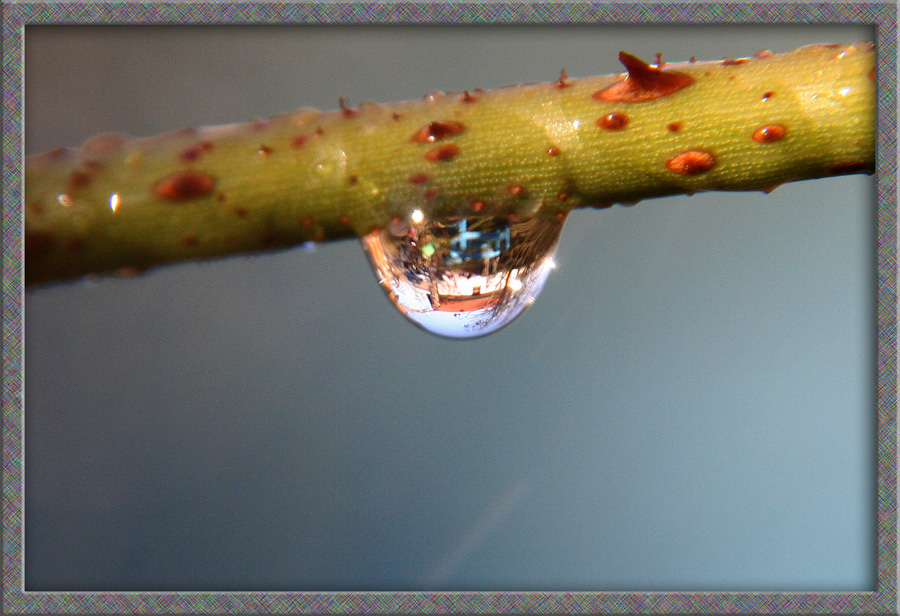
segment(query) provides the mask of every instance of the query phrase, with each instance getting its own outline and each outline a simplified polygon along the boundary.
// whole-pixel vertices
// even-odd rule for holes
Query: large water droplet
[[[413,210],[406,218],[374,231],[363,238],[363,244],[379,281],[396,307],[414,323],[435,334],[459,338],[483,336],[498,330],[512,321],[534,301],[554,264],[553,257],[564,219],[553,215],[536,216],[523,220],[480,216],[431,219],[420,210]]]

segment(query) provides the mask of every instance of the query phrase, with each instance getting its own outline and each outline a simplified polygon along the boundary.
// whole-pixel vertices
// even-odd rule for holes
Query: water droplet
[[[442,336],[461,338],[482,336],[497,331],[512,321],[534,301],[554,265],[553,257],[564,220],[548,215],[515,221],[505,218],[478,216],[432,219],[417,208],[404,219],[396,220],[383,229],[376,229],[363,238],[363,244],[379,281],[396,307],[409,319],[426,330]]]

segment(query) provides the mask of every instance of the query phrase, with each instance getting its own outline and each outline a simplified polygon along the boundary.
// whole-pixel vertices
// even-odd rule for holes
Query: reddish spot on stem
[[[357,184],[359,179],[357,175],[350,175],[348,178],[348,185],[352,186]]]
[[[414,142],[425,143],[431,143],[442,140],[449,137],[455,136],[461,133],[465,130],[465,125],[459,122],[451,121],[434,121],[423,127],[414,134],[411,140]]]
[[[596,120],[597,125],[607,130],[619,130],[625,127],[628,122],[628,116],[618,112],[612,112]]]
[[[556,156],[560,154],[560,150],[557,146],[553,145],[554,146],[549,146],[547,150],[547,154],[550,156]]]
[[[292,139],[291,146],[298,149],[304,146],[307,141],[307,136],[297,136]]]
[[[311,227],[314,223],[314,219],[311,217],[306,217],[301,220],[301,222],[302,226],[307,227]]]
[[[771,91],[766,91],[762,96],[762,101],[765,102],[767,101],[775,95],[775,93]]]
[[[257,151],[260,156],[266,156],[270,155],[273,151],[274,150],[270,147],[266,145],[260,145]]]
[[[773,143],[782,139],[786,134],[786,130],[784,126],[777,124],[767,125],[758,128],[752,135],[752,139],[759,143]]]
[[[571,193],[570,193],[566,191],[562,191],[557,194],[557,199],[561,202],[563,202],[567,200],[571,197]]]
[[[876,75],[876,69],[873,68],[868,74],[868,79],[871,81],[875,81]]]
[[[183,201],[205,196],[212,192],[216,182],[214,178],[207,174],[196,172],[178,172],[156,183],[152,190],[156,196],[171,201]]]
[[[223,193],[219,192],[216,196],[216,200],[221,203],[221,202],[225,202],[227,200],[227,196]]]
[[[196,161],[205,153],[213,149],[213,144],[207,140],[187,148],[180,153],[178,157],[181,161],[186,163]]]
[[[666,161],[666,167],[670,170],[676,173],[687,176],[694,176],[708,171],[714,167],[716,162],[714,155],[706,151],[700,150],[689,150],[680,153]]]
[[[682,124],[678,122],[675,122],[668,124],[667,129],[670,132],[678,132],[681,128]]]
[[[507,187],[507,191],[510,195],[517,196],[524,192],[524,187],[520,185],[516,184],[517,185],[511,185]]]
[[[81,171],[74,171],[69,175],[68,185],[69,193],[87,185],[91,179],[91,175]]]
[[[482,211],[485,206],[485,202],[478,200],[471,203],[471,207],[474,212],[478,212]]]
[[[408,180],[410,183],[418,185],[418,184],[422,184],[428,181],[428,176],[423,173],[418,173],[409,177]]]
[[[234,209],[234,213],[237,217],[242,218],[243,218],[247,217],[249,213],[247,209],[240,207],[238,207]]]
[[[197,245],[199,241],[196,235],[188,235],[183,238],[182,243],[185,247],[193,247]]]
[[[668,71],[653,67],[636,57],[625,52],[620,52],[618,57],[628,71],[626,77],[594,93],[592,97],[596,100],[627,102],[639,102],[656,99],[673,93],[690,85],[695,81],[692,77],[684,73],[673,71]]]
[[[351,220],[349,216],[347,215],[343,215],[339,217],[339,221],[345,226],[349,225]]]
[[[399,120],[401,117],[401,115],[395,112],[392,112],[391,117],[392,120]]]
[[[319,126],[315,128],[315,133],[320,136],[324,135],[324,130],[321,126]]]
[[[433,149],[425,153],[425,159],[434,162],[444,162],[449,161],[456,157],[460,152],[460,148],[454,144],[450,144]]]

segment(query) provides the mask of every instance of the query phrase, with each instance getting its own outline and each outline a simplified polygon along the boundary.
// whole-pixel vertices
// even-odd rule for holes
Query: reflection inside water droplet
[[[394,305],[411,320],[428,331],[443,336],[462,338],[482,336],[494,332],[511,322],[534,301],[554,265],[553,256],[564,221],[552,215],[513,221],[503,218],[477,216],[431,219],[420,210],[413,210],[405,219],[373,232],[363,238],[363,244],[378,278]]]

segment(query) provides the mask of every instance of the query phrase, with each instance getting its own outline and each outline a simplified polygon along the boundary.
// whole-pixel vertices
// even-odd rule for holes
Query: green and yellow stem
[[[95,137],[76,150],[60,149],[25,159],[25,284],[37,284],[106,272],[135,272],[173,261],[216,257],[362,235],[418,208],[428,217],[467,215],[525,217],[539,213],[563,216],[574,207],[600,207],[667,195],[714,190],[771,190],[784,182],[874,170],[875,132],[874,48],[869,42],[850,45],[816,45],[777,55],[766,52],[735,60],[649,65],[623,52],[627,74],[574,79],[563,75],[554,82],[426,96],[425,100],[384,105],[369,103],[328,113],[304,109],[263,122],[182,131],[144,140],[112,135]]]

